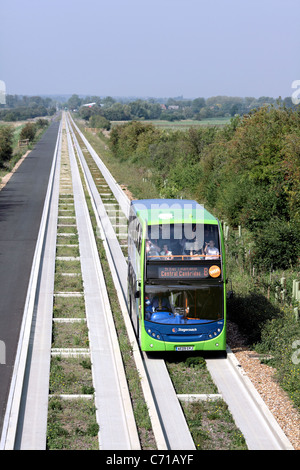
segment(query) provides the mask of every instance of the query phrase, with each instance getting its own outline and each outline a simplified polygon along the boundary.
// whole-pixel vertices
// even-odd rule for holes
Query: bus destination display
[[[201,266],[193,267],[186,266],[184,267],[158,266],[158,279],[202,279],[212,277],[219,277],[221,273],[219,266]]]

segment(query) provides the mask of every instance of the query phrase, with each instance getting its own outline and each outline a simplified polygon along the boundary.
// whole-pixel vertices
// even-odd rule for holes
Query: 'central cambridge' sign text
[[[212,277],[215,278],[220,276],[221,270],[219,266],[214,265],[209,267],[205,266],[189,267],[180,267],[158,266],[158,275],[159,279],[200,279]]]

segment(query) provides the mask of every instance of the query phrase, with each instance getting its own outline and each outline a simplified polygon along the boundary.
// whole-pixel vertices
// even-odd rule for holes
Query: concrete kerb
[[[267,423],[269,427],[272,431],[275,437],[283,443],[285,450],[294,450],[292,445],[277,422],[273,415],[254,386],[229,346],[227,346],[227,359],[229,360],[236,371],[240,376],[253,399],[257,404]]]

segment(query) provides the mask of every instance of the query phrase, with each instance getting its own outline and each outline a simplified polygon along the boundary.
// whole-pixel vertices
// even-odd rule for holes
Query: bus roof
[[[150,225],[165,223],[203,223],[218,224],[218,220],[201,205],[194,200],[182,199],[143,199],[139,200],[133,200],[131,204],[135,211],[138,217],[146,221]]]

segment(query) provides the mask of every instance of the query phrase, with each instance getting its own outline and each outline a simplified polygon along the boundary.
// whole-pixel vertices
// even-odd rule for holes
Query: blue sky
[[[68,0],[0,0],[0,79],[5,81],[7,94],[85,94],[107,96],[173,97],[182,95],[186,98],[207,97],[219,95],[238,96],[258,96],[286,97],[292,94],[292,81],[300,79],[300,27],[300,0]]]

